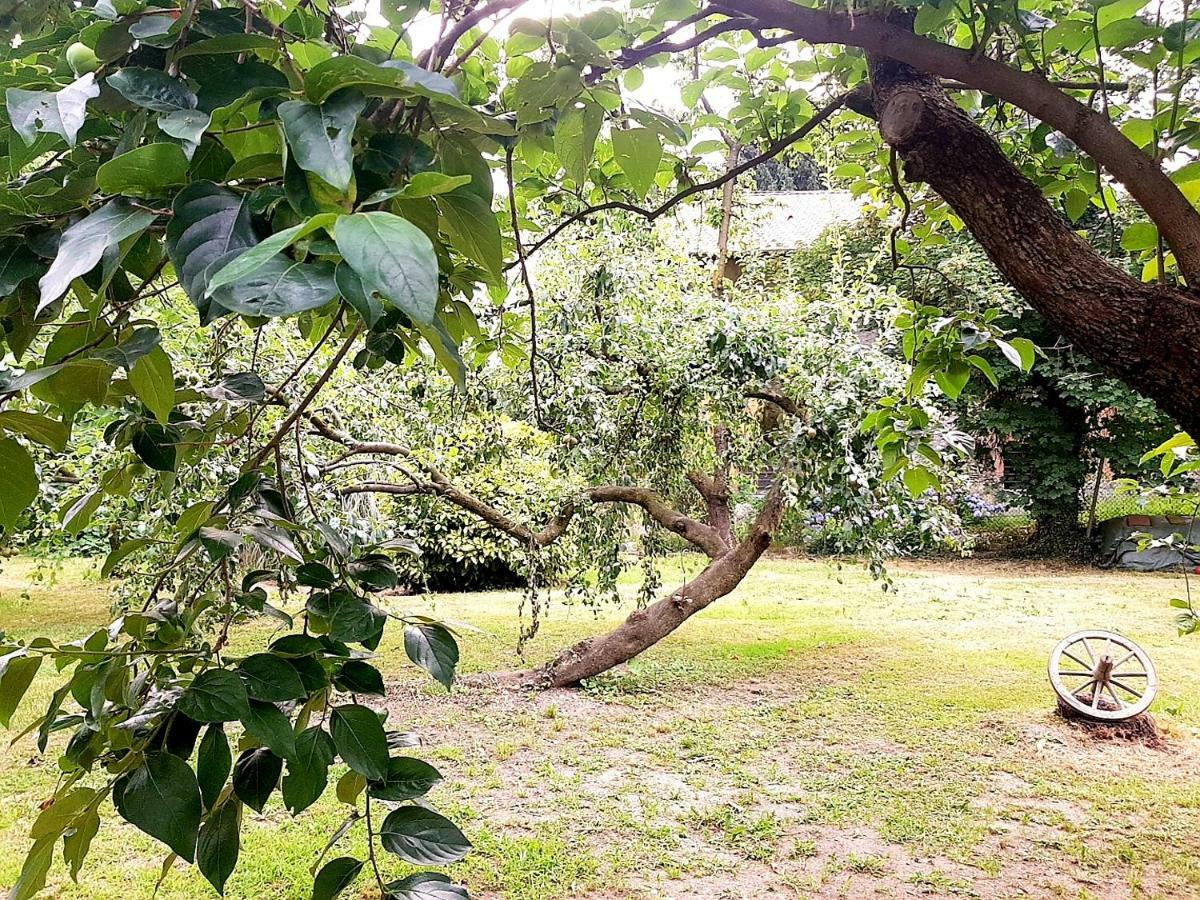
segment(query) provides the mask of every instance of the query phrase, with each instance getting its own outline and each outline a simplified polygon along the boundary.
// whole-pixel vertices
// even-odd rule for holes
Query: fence
[[[1078,504],[1080,524],[1092,532],[1097,524],[1108,519],[1132,515],[1200,515],[1200,488],[1183,493],[1140,489],[1127,479],[1114,478],[1103,459],[1093,470],[1081,490]],[[967,501],[967,525],[974,534],[1006,540],[1016,540],[1032,531],[1034,523],[1019,494],[1006,487],[1001,478],[990,472],[978,472],[970,480],[970,491]]]

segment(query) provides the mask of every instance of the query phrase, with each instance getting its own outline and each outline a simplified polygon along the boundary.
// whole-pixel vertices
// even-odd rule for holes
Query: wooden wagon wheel
[[[1103,721],[1122,721],[1144,712],[1153,701],[1157,687],[1157,675],[1149,655],[1133,641],[1113,632],[1102,630],[1083,630],[1065,637],[1052,651],[1049,662],[1049,676],[1054,690],[1063,702],[1082,716]]]

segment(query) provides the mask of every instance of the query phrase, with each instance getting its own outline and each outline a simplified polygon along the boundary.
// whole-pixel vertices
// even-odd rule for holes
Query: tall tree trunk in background
[[[1047,202],[1040,189],[1016,169],[993,139],[950,99],[937,78],[883,55],[869,55],[872,95],[870,104],[856,107],[876,117],[882,135],[904,162],[907,179],[928,183],[960,217],[1008,281],[1041,313],[1054,329],[1101,366],[1157,402],[1187,430],[1200,435],[1200,355],[1195,349],[1200,329],[1200,295],[1185,288],[1139,282],[1103,260]]]

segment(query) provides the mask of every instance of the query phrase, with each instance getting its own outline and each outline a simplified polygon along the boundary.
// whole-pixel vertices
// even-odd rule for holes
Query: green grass
[[[1178,577],[1122,575],[1081,569],[953,563],[896,566],[897,593],[885,593],[854,567],[779,558],[762,563],[738,592],[706,610],[645,656],[577,691],[529,697],[464,686],[448,697],[405,663],[397,629],[380,649],[392,721],[425,737],[417,753],[436,763],[446,778],[430,802],[462,824],[477,850],[451,870],[481,898],[560,900],[571,898],[887,896],[916,891],[935,896],[1112,896],[1192,897],[1200,887],[1200,643],[1175,636],[1167,600],[1182,590]],[[1154,712],[1171,738],[1168,752],[1094,742],[1054,718],[1044,671],[1046,657],[1057,638],[1083,626],[1116,628],[1141,642],[1156,658],[1162,687]],[[523,662],[515,653],[518,594],[494,593],[390,599],[392,609],[431,613],[478,627],[463,640],[463,672],[483,672],[535,663],[576,639],[611,626],[626,610],[554,606]],[[274,799],[263,816],[246,814],[241,862],[226,891],[229,898],[308,897],[309,867],[345,812],[331,796],[293,821]],[[71,639],[108,620],[108,596],[83,563],[66,563],[53,582],[31,580],[44,571],[24,559],[0,566],[0,628],[17,635],[39,631]],[[56,866],[48,895],[64,897],[149,898],[162,861],[161,847],[109,815],[77,887]],[[15,878],[37,804],[54,790],[55,758],[22,741],[0,760],[0,886]],[[178,865],[158,896],[191,899],[213,895],[192,869]],[[43,672],[16,719],[23,726],[56,683]],[[271,631],[265,623],[236,635],[236,647],[256,647]],[[696,568],[695,558],[669,561],[668,584]],[[352,834],[337,852],[363,852]]]

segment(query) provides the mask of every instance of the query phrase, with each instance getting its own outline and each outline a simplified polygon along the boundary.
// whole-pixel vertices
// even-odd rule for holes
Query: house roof
[[[847,191],[820,190],[784,192],[742,192],[736,198],[729,245],[730,253],[790,251],[813,243],[832,225],[854,221],[861,213],[862,203]],[[714,221],[717,208],[710,204],[681,207],[678,217],[685,230],[688,248],[695,253],[717,253],[718,228]]]

